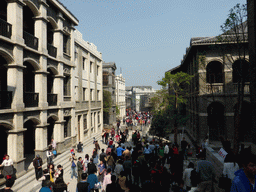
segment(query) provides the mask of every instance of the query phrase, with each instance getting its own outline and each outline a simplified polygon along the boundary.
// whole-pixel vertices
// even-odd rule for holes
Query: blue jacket
[[[126,150],[120,147],[119,146],[116,150],[117,154],[118,157],[122,156],[122,152]]]
[[[96,183],[98,183],[98,179],[96,175],[94,174],[90,174],[87,179],[87,181],[89,184],[89,188],[92,189],[93,189]]]
[[[256,186],[253,190],[253,186],[250,183],[243,170],[244,169],[239,169],[239,170],[235,172],[236,177],[235,177],[232,182],[231,191],[229,192],[256,192]],[[256,177],[255,178],[256,180]]]

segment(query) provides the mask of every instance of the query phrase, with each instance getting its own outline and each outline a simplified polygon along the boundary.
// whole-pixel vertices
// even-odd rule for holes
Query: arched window
[[[222,83],[224,82],[223,73],[223,65],[221,63],[217,61],[212,61],[214,62],[211,62],[207,65],[206,70],[206,77],[207,83]]]
[[[220,136],[225,136],[226,133],[225,128],[225,124],[224,107],[221,103],[217,102],[212,102],[207,108],[208,117],[207,122],[207,123],[209,127],[209,134],[210,140],[216,141],[219,140]]]
[[[236,83],[241,82],[241,77],[243,77],[243,81],[245,82],[249,82],[249,63],[247,61],[243,60],[238,60],[234,62],[232,68],[233,66],[233,70],[232,74],[233,78],[233,83]]]

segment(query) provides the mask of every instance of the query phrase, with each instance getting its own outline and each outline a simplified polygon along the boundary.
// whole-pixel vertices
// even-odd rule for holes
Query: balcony
[[[38,107],[39,94],[38,93],[26,92],[24,94],[24,101],[25,107]]]
[[[12,25],[1,19],[0,20],[0,35],[3,36],[8,37],[6,38],[11,38],[12,32]]]
[[[25,43],[27,46],[36,50],[38,50],[38,38],[24,31],[23,32],[23,37],[25,41]]]
[[[55,94],[48,93],[47,96],[47,101],[49,106],[57,106],[57,96],[59,95]]]
[[[12,98],[12,92],[8,91],[0,91],[0,109],[9,109],[11,108]]]
[[[244,94],[250,94],[250,84],[249,83],[245,83],[244,90]],[[235,83],[233,85],[233,90],[236,94],[238,91],[238,85],[239,84]]]
[[[57,48],[52,45],[48,43],[47,45],[48,53],[49,55],[56,58],[57,54]]]
[[[214,84],[207,84],[206,87],[206,94],[222,94],[223,92],[223,83],[218,83],[218,84],[216,83]]]

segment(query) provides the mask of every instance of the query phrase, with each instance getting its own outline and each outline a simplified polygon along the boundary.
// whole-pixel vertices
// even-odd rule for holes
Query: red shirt
[[[109,142],[109,145],[113,145],[113,141],[111,139]]]

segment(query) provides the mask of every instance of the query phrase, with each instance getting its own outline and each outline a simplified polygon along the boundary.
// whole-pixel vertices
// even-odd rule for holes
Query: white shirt
[[[51,146],[52,144],[52,148],[54,148],[55,150],[56,146],[56,143],[53,139]]]
[[[183,175],[184,185],[184,186],[191,187],[191,181],[190,176],[191,178],[191,170],[192,172],[193,168],[186,168],[184,171]]]
[[[13,165],[13,161],[10,159],[7,160],[6,158],[2,163],[1,165],[5,166],[9,166]]]
[[[51,157],[52,156],[52,152],[51,151],[47,151],[46,154],[47,158]]]
[[[239,170],[239,167],[237,163],[235,163],[235,166],[233,162],[226,162],[228,163],[224,163],[223,173],[224,177],[226,175],[228,175],[226,176],[232,180],[234,179],[235,175],[234,173],[238,170]]]
[[[168,154],[169,152],[169,146],[167,144],[164,149],[164,154]]]

